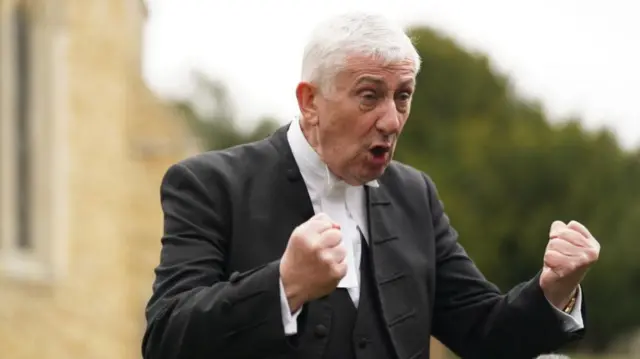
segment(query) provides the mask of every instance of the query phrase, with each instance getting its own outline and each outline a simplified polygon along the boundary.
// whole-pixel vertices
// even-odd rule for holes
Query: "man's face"
[[[347,60],[347,65],[335,78],[332,86],[325,92],[319,91],[317,87],[303,83],[298,86],[298,98],[303,115],[303,128],[312,145],[332,172],[350,185],[360,185],[380,177],[392,159],[397,140],[409,115],[412,96],[415,86],[415,75],[413,63],[409,61],[386,64],[377,59],[368,57],[352,57]]]

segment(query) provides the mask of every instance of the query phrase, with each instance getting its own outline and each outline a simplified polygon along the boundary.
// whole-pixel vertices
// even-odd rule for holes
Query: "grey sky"
[[[419,23],[433,26],[451,35],[465,46],[487,53],[499,69],[511,75],[521,92],[541,99],[553,116],[579,114],[590,128],[605,125],[614,129],[626,146],[640,145],[640,20],[640,3],[633,0],[483,0],[394,0],[267,0],[149,0],[150,17],[147,25],[145,51],[145,77],[152,88],[163,96],[181,96],[189,92],[188,75],[190,69],[195,68],[226,81],[231,89],[243,120],[250,121],[261,115],[272,114],[284,122],[296,114],[294,90],[298,80],[302,50],[307,33],[318,20],[331,14],[350,9],[368,9],[385,13],[406,24]]]

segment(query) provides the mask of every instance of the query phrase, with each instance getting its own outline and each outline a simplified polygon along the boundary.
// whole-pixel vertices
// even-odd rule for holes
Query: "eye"
[[[398,112],[404,113],[409,110],[408,109],[410,105],[412,93],[408,91],[402,91],[395,96],[396,106]]]
[[[401,91],[396,97],[397,100],[404,101],[408,101],[411,99],[412,93],[409,91]]]
[[[366,105],[374,105],[378,98],[378,96],[375,91],[369,90],[365,90],[360,93],[361,102]]]

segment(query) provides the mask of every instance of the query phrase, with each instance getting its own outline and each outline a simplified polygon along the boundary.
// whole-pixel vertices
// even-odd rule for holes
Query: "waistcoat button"
[[[360,338],[358,342],[358,347],[361,348],[365,348],[367,345],[369,341],[367,338]]]
[[[321,338],[326,337],[328,333],[328,330],[326,326],[321,324],[320,324],[316,326],[314,332],[316,336],[316,337]]]

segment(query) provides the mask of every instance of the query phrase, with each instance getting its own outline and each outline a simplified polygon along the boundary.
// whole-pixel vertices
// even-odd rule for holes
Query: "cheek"
[[[345,163],[350,162],[354,159],[361,156],[364,148],[363,139],[368,138],[367,132],[357,132],[359,129],[353,126],[337,126],[331,129],[331,133],[326,133],[323,146],[330,152],[332,157],[339,162]]]
[[[361,136],[359,126],[360,119],[346,111],[329,113],[323,122],[323,132],[332,138],[327,141],[338,142],[345,144],[354,142],[354,138]]]
[[[326,151],[332,152],[332,157],[342,159],[342,161],[350,161],[357,157],[361,156],[367,152],[368,143],[375,134],[375,127],[377,116],[376,112],[366,113],[364,114],[356,108],[342,104],[339,106],[335,106],[334,111],[326,112],[320,122],[320,128],[322,136],[322,145]]]
[[[400,120],[400,132],[403,129],[408,119],[408,115],[406,114],[402,114]]]

